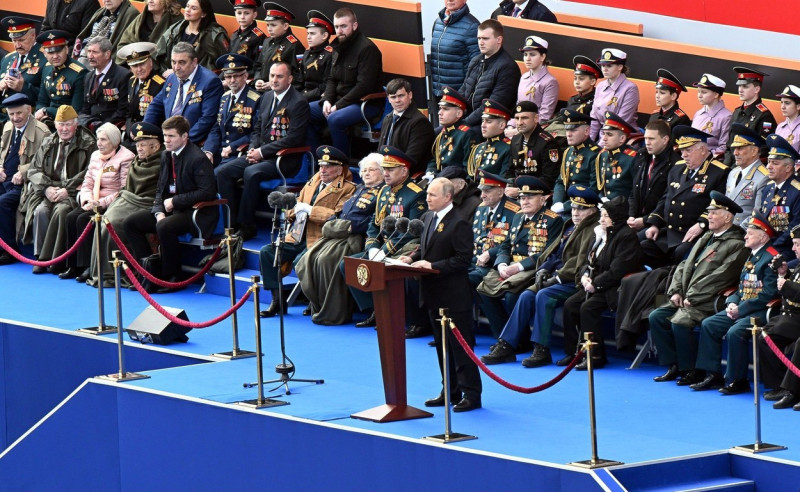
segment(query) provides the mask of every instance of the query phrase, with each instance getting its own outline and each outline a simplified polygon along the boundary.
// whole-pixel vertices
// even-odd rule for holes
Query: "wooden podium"
[[[389,422],[419,418],[432,417],[432,413],[407,405],[405,330],[405,290],[404,279],[437,271],[400,265],[388,265],[384,263],[360,258],[345,257],[346,284],[366,292],[372,292],[378,333],[378,340],[386,404],[350,415],[350,417],[377,422]]]

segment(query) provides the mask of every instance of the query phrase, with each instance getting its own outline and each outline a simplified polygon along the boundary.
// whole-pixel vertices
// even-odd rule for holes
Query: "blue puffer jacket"
[[[457,90],[462,84],[466,74],[466,69],[471,59],[479,54],[477,39],[477,29],[480,22],[471,14],[468,6],[464,4],[462,8],[452,14],[447,24],[444,23],[445,9],[440,10],[433,26],[430,59],[433,89],[437,98],[441,96],[443,86],[450,86]]]

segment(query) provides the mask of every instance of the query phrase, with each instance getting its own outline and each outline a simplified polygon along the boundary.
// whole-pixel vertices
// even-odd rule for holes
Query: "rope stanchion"
[[[474,352],[468,344],[454,323],[450,322],[450,327],[455,337],[465,352],[482,371],[493,380],[508,389],[525,394],[530,394],[542,391],[551,387],[559,382],[580,362],[583,357],[583,352],[579,351],[570,363],[555,377],[551,380],[538,386],[532,387],[522,387],[509,382],[503,379],[487,367]]]
[[[244,358],[255,357],[257,352],[246,350],[242,350],[239,346],[237,313],[235,311],[231,317],[232,333],[232,338],[233,342],[231,351],[214,353],[212,356],[227,360],[232,360]],[[233,263],[233,255],[231,254],[234,236],[234,230],[226,227],[225,232],[226,236],[224,242],[228,250],[227,261],[229,281],[229,293],[231,305],[235,305],[236,286],[235,271]]]
[[[753,454],[787,449],[785,446],[774,444],[764,443],[761,438],[761,407],[759,389],[759,363],[758,342],[759,334],[763,334],[766,343],[777,357],[796,375],[800,372],[775,344],[759,325],[760,318],[756,317],[750,317],[751,324],[753,364],[753,379],[754,391],[753,389],[755,416],[755,439],[753,444],[742,445],[734,446],[733,449],[749,452]]]
[[[75,253],[78,248],[88,235],[94,226],[94,222],[90,221],[76,241],[66,252],[59,256],[50,260],[39,261],[30,259],[22,255],[11,247],[4,241],[0,238],[0,247],[13,257],[19,261],[27,264],[39,267],[48,267],[64,261],[69,257]]]
[[[135,270],[146,279],[158,286],[173,289],[181,289],[193,283],[205,275],[210,269],[216,261],[221,253],[222,244],[220,244],[213,253],[211,258],[201,270],[189,278],[179,282],[171,282],[165,281],[154,276],[143,268],[125,245],[114,229],[112,224],[106,220],[106,227],[109,234],[115,242],[124,256]]]
[[[763,337],[766,343],[770,348],[774,354],[795,376],[800,377],[800,368],[797,368],[785,354],[780,349],[774,342],[768,334],[762,332]]]
[[[182,326],[192,328],[206,328],[216,324],[224,320],[243,306],[253,292],[253,287],[249,288],[238,302],[219,316],[211,320],[203,322],[192,322],[181,319],[168,312],[165,308],[156,302],[146,291],[138,280],[133,272],[125,264],[124,269],[127,276],[135,288],[145,299],[150,305],[170,321]]]
[[[98,304],[98,325],[90,327],[78,329],[79,332],[87,333],[95,335],[99,335],[111,333],[118,331],[118,327],[106,325],[105,320],[105,313],[104,288],[103,284],[104,272],[103,248],[101,246],[101,231],[99,224],[102,217],[96,206],[90,223],[95,223],[94,236],[94,247],[96,254],[96,261],[98,284],[97,288]]]

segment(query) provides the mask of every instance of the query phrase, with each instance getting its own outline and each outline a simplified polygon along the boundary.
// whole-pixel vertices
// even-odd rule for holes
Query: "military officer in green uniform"
[[[62,105],[69,105],[78,112],[82,108],[84,99],[84,79],[88,69],[71,58],[68,53],[68,46],[69,34],[63,31],[52,30],[41,33],[37,38],[42,47],[48,62],[42,71],[42,81],[37,101],[35,117],[39,120],[51,125],[58,109]]]
[[[559,117],[564,123],[568,147],[563,154],[559,176],[557,177],[554,188],[552,210],[567,215],[571,212],[571,201],[568,197],[566,192],[571,186],[576,185],[592,188],[592,170],[600,149],[598,145],[590,139],[589,133],[591,118],[589,114],[570,109],[563,109]]]
[[[504,136],[504,131],[511,116],[511,112],[499,103],[490,99],[485,99],[482,104],[483,108],[482,112],[481,133],[484,141],[474,147],[467,160],[467,171],[469,176],[476,180],[478,179],[477,172],[482,169],[494,174],[505,176],[508,172],[510,164],[510,140]]]
[[[39,93],[42,71],[47,62],[41,51],[41,47],[36,41],[35,21],[23,17],[14,16],[3,18],[0,23],[7,31],[15,50],[5,55],[0,61],[0,103],[8,97],[21,92],[26,95],[30,101],[36,101]],[[4,107],[0,110],[0,124],[8,120],[6,111]]]
[[[451,87],[445,86],[442,90],[442,97],[438,104],[439,108],[438,115],[439,121],[442,127],[433,144],[431,161],[427,164],[425,178],[429,181],[445,167],[450,166],[464,166],[477,139],[470,127],[461,123],[462,118],[466,113],[468,107],[466,98],[457,91]]]
[[[256,19],[258,9],[262,4],[262,0],[230,0],[233,5],[235,17],[240,27],[231,34],[230,52],[245,56],[253,62],[258,58],[261,47],[267,36],[262,30],[257,27]],[[252,78],[255,75],[252,63],[248,71],[248,78]]]
[[[310,10],[307,14],[308,19],[307,32],[308,49],[304,52],[300,66],[303,80],[303,88],[301,92],[309,102],[321,99],[330,70],[333,54],[333,49],[329,44],[330,37],[335,33],[332,21],[319,10]]]
[[[480,308],[488,318],[491,330],[495,338],[499,336],[521,292],[535,283],[536,265],[540,255],[554,241],[559,240],[563,224],[562,216],[545,207],[552,191],[539,179],[533,176],[524,175],[517,178],[513,184],[519,189],[520,203],[520,211],[514,217],[507,240],[501,244],[494,262],[494,268],[487,273],[477,290],[481,297]]]
[[[165,80],[155,69],[152,57],[156,49],[156,44],[147,42],[130,43],[117,51],[117,58],[123,60],[129,67],[133,75],[129,80],[128,101],[128,117],[126,123],[126,128],[133,128],[133,124],[142,121],[150,104],[161,89]]]
[[[567,145],[564,137],[555,137],[543,129],[539,122],[539,109],[536,103],[529,101],[519,101],[514,110],[514,116],[518,133],[512,137],[510,144],[510,155],[511,163],[504,177],[511,180],[523,175],[530,175],[538,177],[552,190],[559,172],[562,151]],[[506,192],[511,198],[516,198],[517,189],[507,187]]]
[[[512,222],[516,213],[520,211],[520,206],[513,200],[505,196],[504,191],[508,183],[504,178],[484,171],[480,171],[481,176],[479,184],[482,202],[475,211],[473,222],[474,247],[472,264],[468,274],[471,283],[476,287],[490,270],[496,259],[500,246],[508,237]]]
[[[629,197],[633,188],[633,180],[635,172],[634,166],[636,151],[625,143],[634,130],[631,126],[615,113],[606,111],[605,116],[606,120],[600,131],[600,143],[602,150],[599,154],[592,169],[591,184],[593,188],[604,201],[612,199],[618,196]]]
[[[369,250],[381,250],[389,257],[399,252],[403,245],[412,239],[411,235],[393,237],[382,230],[381,225],[386,217],[405,217],[418,220],[427,209],[426,192],[411,180],[410,170],[415,163],[399,149],[386,145],[378,150],[383,156],[381,167],[383,168],[385,185],[379,191],[374,215],[368,226],[364,252],[353,256],[358,257],[371,257],[376,253]],[[367,311],[372,309],[372,294],[350,287],[351,292],[360,310]],[[374,326],[374,312],[366,320],[357,324],[358,327]],[[344,275],[344,260],[340,264],[340,270]]]
[[[777,127],[776,119],[769,109],[763,104],[760,94],[764,78],[769,74],[745,67],[734,67],[734,71],[737,72],[737,88],[742,105],[736,108],[732,113],[731,124],[738,123],[760,134],[762,138],[766,138],[769,134],[774,133]],[[730,167],[734,166],[734,159],[731,147],[734,135],[730,134],[727,144],[727,149],[724,156],[724,163]],[[762,147],[761,157],[765,157],[767,153],[767,147]]]
[[[254,72],[254,87],[261,92],[269,89],[268,83],[269,71],[273,63],[280,61],[287,63],[292,69],[293,80],[292,86],[302,93],[303,79],[297,59],[304,51],[303,45],[293,34],[289,23],[296,17],[289,10],[274,2],[267,2],[263,4],[266,11],[266,19],[269,37],[263,42],[260,55],[255,61]]]

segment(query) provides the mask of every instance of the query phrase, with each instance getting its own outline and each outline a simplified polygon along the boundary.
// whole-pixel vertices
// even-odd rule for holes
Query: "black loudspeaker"
[[[145,310],[138,315],[128,326],[126,330],[131,340],[138,341],[142,343],[153,343],[161,345],[166,345],[177,342],[185,343],[189,340],[186,335],[191,329],[177,324],[169,320],[151,306],[148,306]],[[164,309],[177,318],[188,321],[188,317],[183,309],[176,308],[164,307]]]

